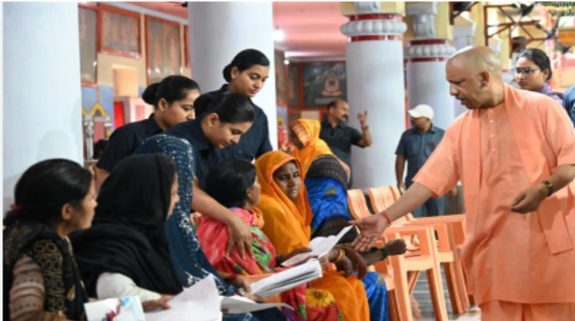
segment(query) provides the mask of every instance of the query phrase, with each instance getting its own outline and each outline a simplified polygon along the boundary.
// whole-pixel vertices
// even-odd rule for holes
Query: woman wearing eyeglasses
[[[563,94],[558,92],[554,92],[548,83],[552,76],[550,60],[545,52],[536,48],[528,48],[519,54],[519,56],[515,65],[515,79],[521,89],[538,92],[549,96],[562,105]]]

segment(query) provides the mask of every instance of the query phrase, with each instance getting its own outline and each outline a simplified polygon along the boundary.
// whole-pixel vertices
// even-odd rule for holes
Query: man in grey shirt
[[[423,165],[432,153],[443,137],[445,131],[433,125],[432,120],[434,115],[434,111],[430,106],[421,104],[408,111],[413,127],[402,134],[399,144],[396,150],[396,172],[397,186],[402,192],[412,184],[412,180]],[[445,196],[438,198],[431,198],[421,207],[411,213],[416,217],[444,215],[446,202]],[[407,162],[407,175],[404,182],[404,172],[405,162]]]

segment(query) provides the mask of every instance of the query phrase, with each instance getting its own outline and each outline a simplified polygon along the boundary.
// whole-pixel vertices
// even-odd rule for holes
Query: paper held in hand
[[[218,291],[213,274],[208,276],[190,287],[185,289],[180,293],[172,298],[168,303],[171,307],[166,310],[159,310],[145,313],[146,321],[158,321],[179,320],[193,318],[194,321],[216,321],[222,319],[221,306],[221,297]]]
[[[338,243],[343,236],[351,230],[355,226],[351,225],[341,230],[337,235],[333,235],[325,237],[317,237],[311,240],[309,244],[309,247],[312,251],[299,254],[281,263],[282,266],[292,266],[301,262],[311,257],[315,257],[320,258],[325,255],[327,255],[332,248]]]
[[[231,314],[251,312],[263,310],[271,308],[279,308],[286,307],[290,309],[294,309],[292,307],[284,303],[258,303],[252,300],[245,297],[235,295],[230,297],[223,297],[221,304],[221,309],[226,313],[233,313]]]
[[[90,302],[84,304],[86,315],[86,319],[89,321],[100,321],[104,320],[125,321],[141,321],[145,320],[141,301],[139,296],[123,296],[125,297],[117,298],[107,299]]]
[[[274,274],[251,284],[250,286],[253,294],[260,297],[268,297],[288,290],[300,285],[322,277],[322,267],[318,260],[312,259],[300,265],[292,267],[283,271]]]

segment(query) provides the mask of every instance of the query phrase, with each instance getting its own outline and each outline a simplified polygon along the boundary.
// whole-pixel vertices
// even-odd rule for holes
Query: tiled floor
[[[419,305],[423,317],[417,320],[419,321],[435,321],[433,307],[425,273],[421,273],[416,285],[414,292],[414,296]],[[480,312],[477,307],[473,307],[471,311],[467,314],[458,316],[453,314],[451,309],[451,305],[444,276],[443,275],[444,291],[449,317],[449,320],[460,321],[480,321]]]

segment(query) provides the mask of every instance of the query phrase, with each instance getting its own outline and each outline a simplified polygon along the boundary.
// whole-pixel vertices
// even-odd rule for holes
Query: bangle
[[[392,221],[388,213],[385,210],[380,213],[386,220],[389,226],[390,225],[392,224]]]
[[[342,260],[345,255],[345,251],[343,249],[339,248],[338,249],[338,254],[335,261],[332,263],[338,263]]]

